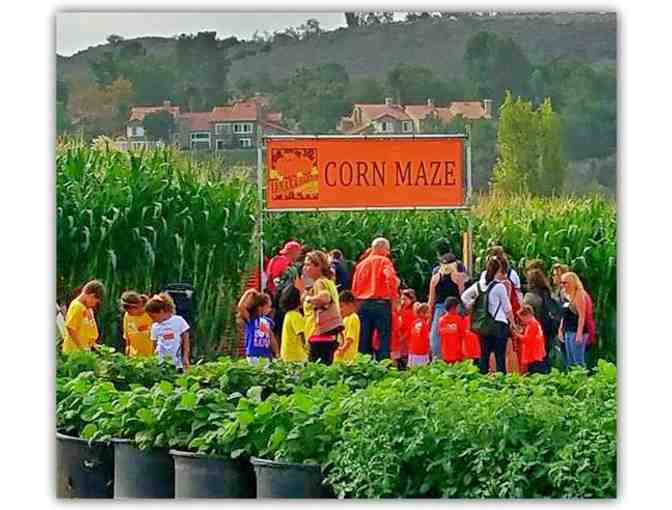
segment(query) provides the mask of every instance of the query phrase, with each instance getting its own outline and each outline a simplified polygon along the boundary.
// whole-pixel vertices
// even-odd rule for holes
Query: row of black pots
[[[290,498],[323,498],[332,496],[324,485],[320,467],[316,465],[294,464],[254,458],[247,461],[216,458],[194,453],[174,450],[140,450],[127,440],[113,440],[112,444],[94,441],[90,444],[86,440],[57,433],[57,497],[66,498]]]

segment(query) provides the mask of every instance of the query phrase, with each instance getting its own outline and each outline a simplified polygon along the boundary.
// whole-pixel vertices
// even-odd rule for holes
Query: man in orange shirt
[[[390,252],[390,245],[388,240],[384,238],[377,238],[372,242],[370,254],[357,265],[352,279],[352,291],[359,302],[359,309],[358,313],[361,323],[360,352],[366,354],[373,354],[372,338],[374,331],[378,331],[381,346],[375,353],[376,360],[387,359],[390,354],[390,346],[392,307],[398,298],[399,279],[393,264],[389,258]]]

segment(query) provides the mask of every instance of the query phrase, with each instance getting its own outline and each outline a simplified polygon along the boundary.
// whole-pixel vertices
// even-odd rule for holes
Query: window
[[[252,142],[251,138],[241,138],[239,141],[241,149],[242,148],[251,148],[252,146]]]
[[[383,132],[393,132],[394,130],[393,123],[388,121],[381,121],[380,124],[380,131]]]
[[[201,147],[206,144],[208,149],[210,148],[210,132],[206,131],[202,131],[196,132],[191,133],[191,148],[197,147]]]
[[[225,141],[223,140],[217,140],[216,143],[216,150],[225,150]]]
[[[230,134],[231,132],[231,124],[227,123],[225,124],[216,124],[215,127],[215,133],[218,135],[226,134]]]
[[[132,137],[137,137],[144,136],[144,129],[143,127],[133,126],[129,126],[127,129],[127,136]]]
[[[234,133],[252,133],[253,129],[253,124],[251,123],[234,123],[233,126]]]
[[[403,132],[412,132],[413,130],[413,122],[411,121],[403,121],[402,124],[402,128]]]

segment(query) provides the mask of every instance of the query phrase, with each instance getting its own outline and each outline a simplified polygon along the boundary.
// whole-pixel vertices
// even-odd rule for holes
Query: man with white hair
[[[374,330],[379,332],[380,346],[375,355],[377,360],[389,358],[391,332],[392,308],[398,297],[399,279],[393,264],[389,257],[390,253],[390,243],[386,238],[375,238],[371,245],[371,253],[356,266],[352,282],[352,291],[359,303],[358,314],[361,322],[360,347],[360,353],[373,354],[372,340]]]

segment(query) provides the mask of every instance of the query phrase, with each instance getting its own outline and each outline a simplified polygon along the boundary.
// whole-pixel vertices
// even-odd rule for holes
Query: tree
[[[99,86],[103,87],[108,86],[119,77],[119,71],[117,63],[113,53],[109,51],[105,51],[99,58],[90,61],[90,68],[96,82]]]
[[[170,142],[173,133],[175,128],[173,115],[169,112],[165,110],[161,110],[161,111],[150,113],[146,115],[143,121],[143,125],[148,139],[157,141],[161,140],[165,142]]]
[[[362,78],[364,79],[353,80],[348,84],[346,95],[348,103],[353,104],[360,103],[367,104],[376,104],[384,102],[384,86],[374,78]]]
[[[511,92],[507,91],[500,113],[497,136],[499,154],[493,173],[493,188],[504,192],[530,192],[544,194],[560,191],[564,184],[566,164],[561,156],[560,126],[557,114],[553,112],[550,99],[546,99],[536,112],[531,103],[520,98],[514,100]]]
[[[146,50],[140,41],[135,40],[125,42],[121,45],[119,53],[119,58],[122,60],[129,60],[144,56],[146,55]]]
[[[441,80],[435,76],[430,68],[417,65],[401,64],[389,71],[387,75],[387,85],[398,104],[423,104],[429,99],[434,99],[436,104],[443,104],[464,96],[464,85],[461,81],[454,79],[448,82]]]
[[[120,70],[121,74],[129,79],[133,84],[134,93],[133,102],[140,105],[148,105],[159,104],[167,98],[174,97],[177,95],[176,84],[177,79],[174,67],[166,60],[162,60],[154,56],[138,57],[131,61],[120,63]]]
[[[68,116],[82,128],[85,137],[91,138],[101,134],[112,135],[121,134],[128,117],[128,109],[133,97],[133,90],[132,83],[124,78],[117,78],[110,86],[102,87],[81,82],[73,83],[67,110]]]
[[[510,38],[503,38],[491,32],[481,31],[468,39],[464,57],[465,71],[468,79],[474,83],[476,96],[493,99],[499,105],[506,89],[517,95],[525,96],[529,94],[529,82],[531,71],[531,65],[520,47]]]
[[[352,12],[345,12],[346,23],[349,28],[359,27],[360,23],[360,17],[358,13]]]
[[[239,91],[243,97],[248,97],[253,94],[254,90],[254,81],[247,77],[241,77],[236,83],[236,87]]]
[[[553,111],[550,98],[546,98],[543,103],[539,108],[537,113],[538,117],[540,165],[540,173],[539,192],[543,194],[550,194],[562,191],[566,176],[567,165],[562,156],[562,137],[561,122],[557,113]]]
[[[112,34],[107,37],[107,41],[111,46],[116,47],[120,45],[120,43],[124,41],[124,38],[121,36],[116,34]]]
[[[283,118],[288,124],[297,123],[305,133],[333,133],[340,117],[346,114],[348,110],[348,103],[345,97],[346,88],[349,82],[349,77],[341,64],[326,63],[314,68],[300,67],[289,79],[279,84],[278,88],[281,92],[276,95],[274,104],[283,114]]]
[[[56,131],[57,135],[61,135],[66,133],[71,127],[71,123],[65,105],[61,101],[57,101],[56,106]]]

